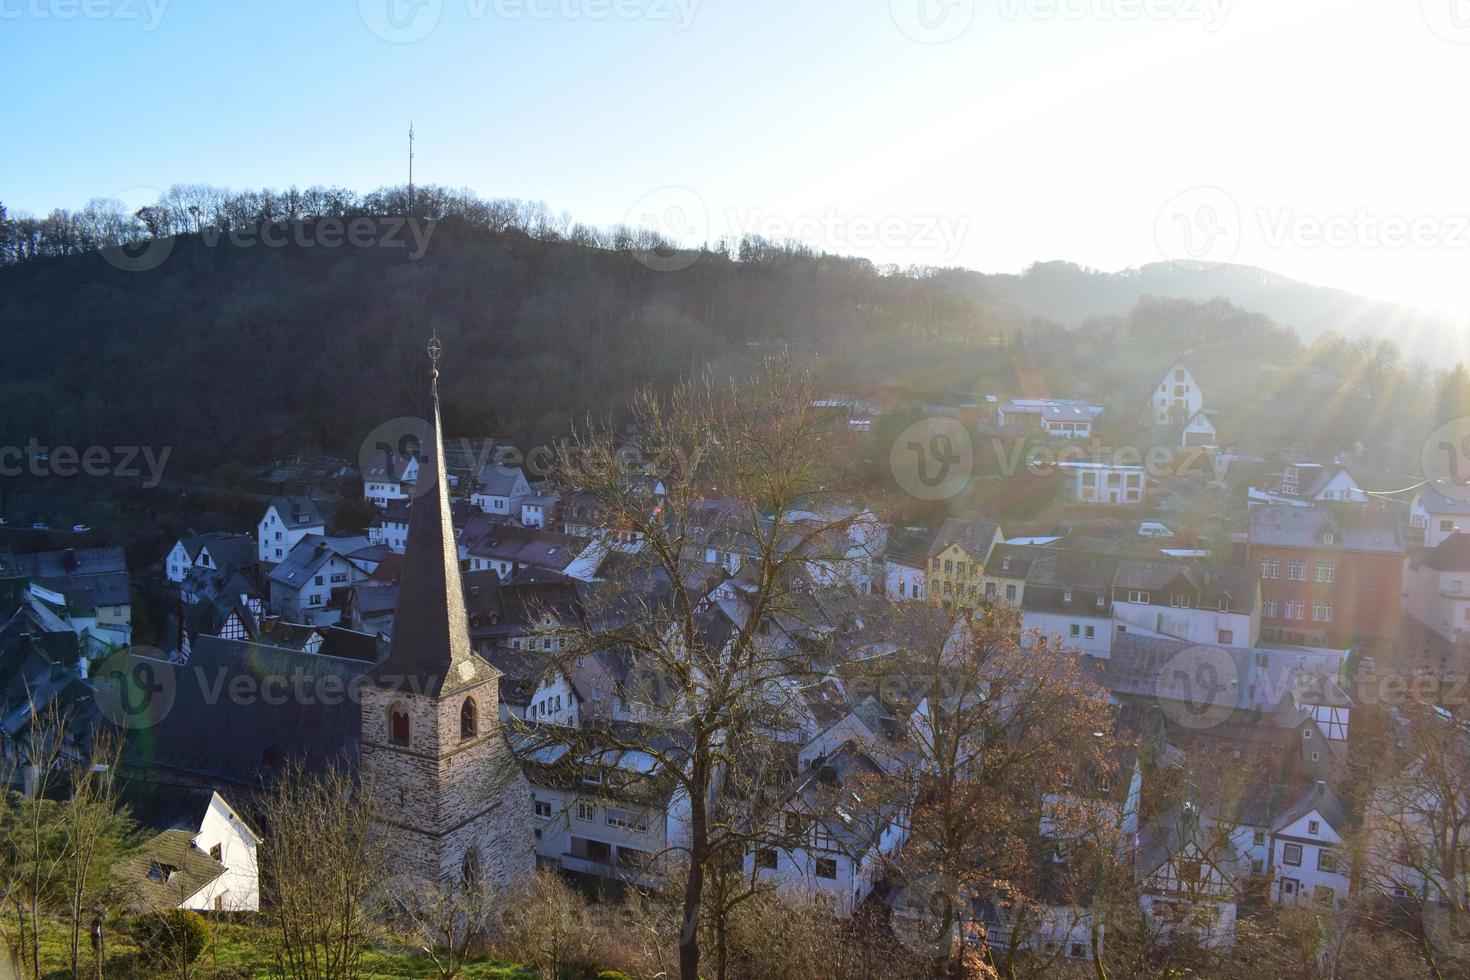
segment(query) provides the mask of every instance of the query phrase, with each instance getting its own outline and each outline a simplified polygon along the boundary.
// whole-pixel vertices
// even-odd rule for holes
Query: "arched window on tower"
[[[460,714],[460,730],[462,739],[468,739],[476,737],[478,733],[477,714],[477,707],[473,699],[467,697],[462,706]]]
[[[482,872],[480,856],[477,847],[471,846],[466,852],[462,861],[461,872],[461,883],[464,891],[472,893],[478,890],[482,881]]]
[[[401,706],[395,706],[390,710],[389,725],[389,739],[393,744],[406,746],[410,743],[411,729],[409,715],[407,709]]]

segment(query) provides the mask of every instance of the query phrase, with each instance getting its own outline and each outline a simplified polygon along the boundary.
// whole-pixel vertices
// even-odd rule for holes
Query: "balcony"
[[[649,870],[646,865],[647,855],[642,855],[639,860],[623,860],[623,849],[611,848],[612,856],[606,860],[567,852],[561,856],[562,870],[619,881],[638,887],[649,888],[656,887],[660,882],[659,876]]]

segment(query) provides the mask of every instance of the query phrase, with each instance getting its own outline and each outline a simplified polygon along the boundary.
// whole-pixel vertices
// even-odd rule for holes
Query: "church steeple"
[[[428,345],[433,366],[429,404],[432,431],[430,445],[422,447],[418,479],[412,506],[389,657],[374,668],[373,679],[380,685],[436,698],[482,682],[495,673],[495,669],[472,651],[449,501],[438,391],[438,362],[441,346],[436,335]]]

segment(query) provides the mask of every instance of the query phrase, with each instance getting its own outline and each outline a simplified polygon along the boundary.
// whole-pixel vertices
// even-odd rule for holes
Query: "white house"
[[[212,532],[178,539],[164,560],[165,576],[171,582],[182,583],[193,568],[211,571],[233,571],[247,566],[255,560],[256,546],[248,535],[223,532]]]
[[[1341,800],[1321,781],[1277,818],[1271,833],[1271,898],[1279,904],[1316,904],[1333,910],[1347,898],[1350,884],[1347,864],[1343,855],[1343,834],[1347,828],[1346,812]]]
[[[1059,638],[1070,648],[1106,660],[1110,655],[1114,635],[1112,585],[1120,558],[1054,549],[1041,549],[1031,562],[1020,598],[1023,628],[1038,630]]]
[[[482,511],[495,516],[522,519],[522,502],[531,495],[531,489],[521,469],[493,464],[489,464],[481,468],[477,476],[477,488],[471,497],[472,503]]]
[[[382,545],[392,553],[401,555],[405,553],[407,540],[411,504],[411,500],[393,499],[387,505],[374,519],[367,529],[367,536],[370,543]]]
[[[1410,526],[1423,531],[1425,548],[1435,548],[1456,531],[1470,532],[1470,490],[1461,486],[1455,486],[1443,481],[1436,481],[1419,489],[1411,503],[1410,516]]]
[[[1104,413],[1104,407],[1073,399],[1012,399],[1001,404],[997,413],[997,423],[1003,427],[1009,425],[1038,430],[1045,435],[1058,438],[1085,439],[1091,437],[1094,425]]]
[[[545,528],[551,519],[560,498],[559,494],[533,494],[522,499],[521,506],[520,520],[523,526],[530,528]]]
[[[892,599],[919,600],[926,598],[926,578],[929,565],[928,553],[936,537],[934,532],[921,528],[895,528],[888,537],[883,557],[884,579],[884,594]]]
[[[1057,468],[1067,493],[1072,500],[1081,503],[1099,503],[1117,505],[1140,505],[1146,502],[1146,471],[1138,466],[1106,464],[1098,462],[1059,462]]]
[[[325,524],[314,502],[306,496],[273,497],[257,526],[258,561],[265,565],[279,563],[306,535],[325,535]]]
[[[1120,562],[1112,586],[1114,632],[1173,638],[1193,643],[1229,647],[1254,647],[1260,636],[1260,582],[1252,570],[1239,566],[1204,565],[1182,561],[1129,561]]]
[[[418,455],[397,454],[390,450],[384,450],[375,457],[371,465],[363,472],[364,490],[364,499],[380,507],[387,507],[390,501],[407,499],[412,496],[420,464]]]
[[[135,910],[174,908],[208,911],[251,912],[260,910],[257,852],[261,838],[219,793],[205,788],[152,786],[155,796],[134,812],[141,823],[160,831],[135,854],[118,865],[118,879],[133,892],[132,904]]]
[[[538,528],[529,528],[508,524],[489,524],[486,533],[477,540],[465,545],[463,552],[470,571],[495,570],[503,582],[526,569],[540,569],[582,581],[593,581],[606,553],[606,548],[599,542]]]
[[[846,743],[833,754],[815,760],[798,776],[765,845],[755,847],[746,857],[746,871],[772,883],[790,897],[815,901],[840,916],[850,916],[873,889],[886,861],[904,845],[908,836],[905,808],[862,792],[862,780],[883,777],[883,766],[855,743]]]
[[[291,622],[306,625],[334,625],[341,619],[350,586],[368,579],[384,553],[381,546],[372,546],[365,537],[337,538],[312,535],[303,538],[268,575],[271,609]],[[341,598],[334,603],[334,595]]]
[[[1190,368],[1181,360],[1174,363],[1160,380],[1151,398],[1150,416],[1156,425],[1183,425],[1192,420],[1204,407],[1204,394]]]
[[[1187,801],[1172,808],[1143,830],[1143,841],[1134,860],[1140,884],[1140,904],[1147,919],[1162,939],[1180,930],[1192,931],[1202,945],[1208,948],[1233,946],[1238,896],[1242,880],[1241,862],[1232,838],[1194,804]]]
[[[1199,446],[1211,446],[1217,444],[1217,431],[1212,418],[1213,411],[1208,409],[1202,409],[1193,413],[1182,429],[1181,443],[1182,447]]]
[[[1406,596],[1406,612],[1439,635],[1453,642],[1470,630],[1470,579],[1470,533],[1456,531],[1446,536],[1420,557],[1408,559],[1404,580]]]

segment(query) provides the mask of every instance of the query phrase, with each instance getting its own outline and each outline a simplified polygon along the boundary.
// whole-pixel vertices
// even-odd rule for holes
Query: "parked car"
[[[36,521],[30,526],[35,530],[47,530],[49,529],[47,524],[41,521]]]
[[[74,524],[71,530],[76,533],[86,533],[92,530],[90,526],[84,523]]]
[[[1139,527],[1138,532],[1139,536],[1147,538],[1170,538],[1175,535],[1166,525],[1156,522],[1142,522]]]

